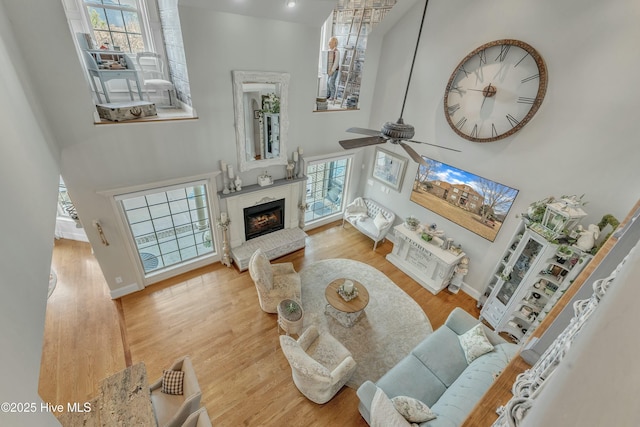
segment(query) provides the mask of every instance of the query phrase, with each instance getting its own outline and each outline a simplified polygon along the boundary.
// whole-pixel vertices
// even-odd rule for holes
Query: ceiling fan
[[[428,0],[426,0],[421,23],[418,34],[417,40],[403,102],[400,116],[396,122],[386,122],[379,131],[371,129],[352,127],[345,131],[369,136],[365,137],[345,140],[340,140],[339,143],[344,149],[350,149],[389,142],[401,146],[413,160],[423,165],[428,166],[424,159],[409,145],[403,141],[425,144],[453,151],[460,152],[459,150],[430,143],[412,140],[415,133],[415,128],[409,124],[405,124],[402,118],[409,89],[419,43],[425,19],[428,4]]]

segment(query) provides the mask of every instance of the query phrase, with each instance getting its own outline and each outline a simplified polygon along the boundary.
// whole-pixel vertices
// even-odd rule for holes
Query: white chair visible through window
[[[140,52],[135,55],[139,70],[143,78],[143,86],[151,103],[150,90],[160,95],[164,101],[166,94],[168,102],[157,106],[161,106],[172,107],[176,105],[175,94],[175,87],[173,83],[166,79],[163,60],[159,54],[152,52]]]

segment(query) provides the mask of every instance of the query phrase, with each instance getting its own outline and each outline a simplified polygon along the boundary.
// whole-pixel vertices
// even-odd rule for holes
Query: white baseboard
[[[478,301],[481,295],[481,293],[475,289],[463,282],[461,288],[462,292],[463,291],[477,301]]]
[[[132,283],[132,284],[113,290],[109,291],[112,299],[116,299],[121,297],[141,290],[145,288],[140,286],[136,283]]]

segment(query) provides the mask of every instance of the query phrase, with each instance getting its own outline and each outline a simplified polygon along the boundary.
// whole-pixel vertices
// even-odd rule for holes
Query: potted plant
[[[281,303],[284,309],[282,315],[289,321],[296,321],[300,319],[302,315],[301,308],[299,304],[295,301],[287,299],[282,301]]]
[[[533,222],[537,223],[541,223],[546,209],[546,205],[555,201],[555,197],[551,196],[544,199],[531,203],[527,211],[527,217]]]
[[[573,255],[573,251],[569,246],[565,245],[560,245],[557,250],[556,257],[557,261],[562,264],[567,260]]]
[[[416,218],[412,216],[408,216],[410,217],[405,218],[405,225],[409,230],[414,231],[419,227],[420,221]]]

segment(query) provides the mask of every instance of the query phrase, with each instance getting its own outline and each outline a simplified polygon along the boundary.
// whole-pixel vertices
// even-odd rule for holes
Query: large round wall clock
[[[540,107],[546,92],[547,84],[547,71],[543,59],[533,47],[521,41],[510,39],[503,39],[484,44],[467,55],[454,70],[446,87],[444,99],[444,110],[447,121],[453,130],[462,137],[473,142],[492,142],[512,135],[530,121]]]

